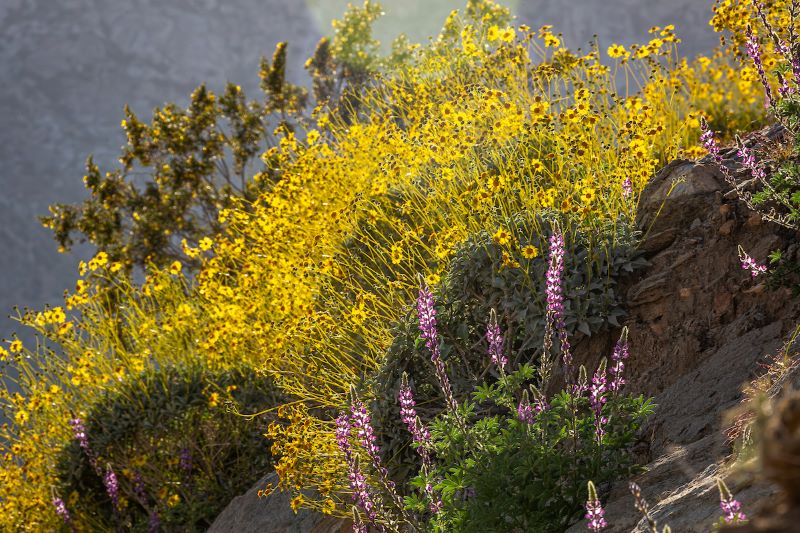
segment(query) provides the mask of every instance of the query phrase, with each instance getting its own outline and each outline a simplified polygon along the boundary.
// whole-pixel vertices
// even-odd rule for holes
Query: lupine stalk
[[[720,506],[724,514],[723,518],[726,524],[738,524],[746,521],[747,519],[746,515],[741,512],[741,505],[739,501],[734,498],[724,481],[718,478],[717,483],[720,495]]]
[[[740,244],[738,250],[740,260],[742,268],[750,271],[752,279],[763,273],[767,271],[766,265],[760,264],[750,257],[744,250]]]
[[[508,359],[503,352],[503,338],[500,327],[497,321],[496,311],[492,309],[487,327],[486,337],[488,344],[488,354],[490,355],[492,363],[497,366],[501,373],[505,371],[505,368],[508,363]]]
[[[430,470],[432,463],[430,454],[431,436],[427,428],[423,425],[416,412],[415,407],[415,403],[411,389],[408,383],[408,376],[404,372],[401,379],[401,385],[398,394],[398,399],[401,409],[401,417],[417,446],[417,450],[422,460],[422,469],[427,474]],[[443,505],[439,496],[435,493],[431,484],[426,483],[424,489],[426,494],[430,500],[430,509],[434,514],[439,513]]]
[[[63,499],[57,496],[53,496],[52,501],[55,508],[56,513],[71,530],[75,531],[75,526],[72,521],[71,516],[69,512]]]
[[[436,313],[433,296],[427,285],[423,282],[420,287],[417,302],[417,310],[421,337],[425,340],[427,349],[431,352],[431,360],[434,364],[436,376],[448,407],[458,423],[463,425],[458,414],[458,405],[454,397],[451,385],[441,358],[440,343],[437,328]]]
[[[563,303],[562,280],[564,265],[564,238],[559,228],[555,227],[550,238],[549,265],[546,275],[546,293],[547,311],[545,331],[545,342],[543,356],[544,361],[549,358],[549,351],[551,344],[551,337],[554,331],[558,333],[566,379],[569,383],[572,378],[572,356],[564,319],[564,308]],[[543,368],[543,382],[547,381],[549,377],[549,363],[544,363]]]
[[[520,401],[517,408],[517,416],[519,420],[527,424],[532,424],[534,421],[534,410],[530,402],[527,390],[524,390]]]
[[[749,24],[746,29],[746,34],[747,38],[746,47],[748,53],[753,61],[762,84],[765,90],[765,107],[770,107],[773,103],[772,91],[765,72],[762,60],[760,46],[758,39],[753,33]]]
[[[615,346],[614,350],[611,357],[612,364],[608,371],[611,376],[611,381],[608,389],[615,393],[619,391],[626,382],[622,375],[625,367],[624,361],[629,357],[629,347],[627,338],[628,328],[624,327],[621,335]]]
[[[754,151],[748,148],[744,143],[740,143],[737,154],[741,159],[743,166],[749,170],[753,177],[766,184],[766,172],[762,164],[757,161]]]
[[[658,529],[656,521],[649,513],[649,505],[642,495],[641,488],[634,482],[629,482],[629,489],[633,496],[635,508],[643,515],[653,533],[658,533]],[[668,526],[665,526],[664,533],[667,533],[669,530]]]
[[[358,398],[354,388],[351,388],[351,408],[350,427],[356,432],[356,436],[362,446],[366,451],[372,463],[373,468],[378,474],[378,478],[387,494],[391,497],[395,505],[401,514],[405,515],[405,503],[396,490],[395,482],[390,479],[388,471],[382,464],[380,456],[380,450],[375,442],[376,440],[369,413],[364,404]]]
[[[398,401],[400,405],[401,419],[406,425],[413,438],[414,442],[418,445],[417,450],[423,460],[423,465],[430,464],[430,455],[431,435],[427,428],[423,425],[418,416],[415,409],[415,403],[411,389],[408,383],[408,376],[404,372],[401,381],[401,385],[398,394]]]
[[[589,390],[589,397],[591,408],[595,417],[595,432],[598,443],[602,442],[602,438],[605,433],[604,425],[609,420],[602,415],[602,410],[607,400],[605,395],[607,391],[606,368],[606,360],[602,359],[592,379],[592,383]]]
[[[590,531],[596,532],[600,531],[608,525],[604,517],[605,512],[598,498],[595,486],[592,481],[588,481],[588,498],[585,506],[586,512],[585,517],[588,521],[587,526]]]
[[[353,453],[349,441],[351,430],[349,417],[343,413],[336,420],[336,429],[335,434],[338,447],[344,453],[348,470],[348,477],[353,495],[353,499],[358,506],[363,510],[370,522],[374,524],[377,517],[377,509],[365,477],[362,473],[357,458]],[[354,531],[361,531],[355,527],[361,522],[354,522]]]
[[[183,473],[186,480],[191,479],[192,466],[192,456],[190,450],[186,447],[181,449],[179,460],[179,466]]]
[[[632,183],[630,177],[626,177],[624,181],[623,182],[622,188],[624,197],[629,197],[632,193],[633,192],[632,187]]]
[[[107,493],[112,502],[113,508],[118,511],[119,507],[119,486],[117,477],[110,465],[107,465],[106,471],[103,480]]]
[[[148,522],[148,533],[158,533],[160,526],[160,519],[157,510],[153,510],[150,514]]]
[[[76,417],[69,420],[69,423],[72,428],[74,437],[88,459],[93,469],[99,473],[95,455],[89,443],[85,426],[82,420]]]

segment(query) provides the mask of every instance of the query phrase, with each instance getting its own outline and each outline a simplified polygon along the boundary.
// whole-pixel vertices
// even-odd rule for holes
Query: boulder
[[[278,486],[278,475],[273,472],[264,477],[245,494],[235,497],[216,519],[208,531],[212,533],[343,533],[352,531],[352,524],[350,520],[325,515],[306,509],[299,509],[296,514],[290,507],[291,495],[277,491],[265,497],[259,497],[259,491],[270,485]]]

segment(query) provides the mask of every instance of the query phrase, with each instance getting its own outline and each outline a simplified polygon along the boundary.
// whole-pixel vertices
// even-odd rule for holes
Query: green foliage
[[[98,528],[146,531],[151,514],[157,512],[162,528],[169,531],[204,531],[235,494],[241,494],[270,469],[272,464],[268,442],[262,438],[266,425],[258,420],[238,415],[237,411],[250,414],[281,403],[283,399],[267,379],[249,368],[216,373],[197,367],[169,366],[145,371],[143,375],[117,386],[90,411],[85,421],[88,441],[100,470],[110,466],[118,476],[123,506],[115,512],[102,480],[86,454],[74,440],[62,453],[59,463],[60,493],[65,495],[73,512],[81,515],[81,523],[95,523]]]
[[[602,442],[596,438],[594,416],[587,396],[563,391],[551,399],[549,408],[539,413],[530,424],[520,420],[515,411],[524,385],[534,378],[534,368],[525,365],[494,383],[477,387],[472,400],[462,406],[461,418],[467,421],[464,431],[451,414],[443,414],[430,426],[436,458],[435,467],[428,476],[417,476],[411,486],[419,487],[431,482],[442,497],[443,511],[431,524],[432,530],[457,531],[562,531],[580,516],[586,497],[586,481],[593,480],[604,483],[623,478],[635,471],[630,448],[642,423],[654,411],[652,402],[641,397],[611,395],[601,411],[608,420]],[[428,507],[423,497],[411,496],[406,499],[411,508],[420,511]]]

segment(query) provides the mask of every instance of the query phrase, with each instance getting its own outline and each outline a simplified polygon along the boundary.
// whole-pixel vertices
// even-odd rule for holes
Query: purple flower
[[[571,379],[572,356],[564,319],[564,311],[562,287],[562,278],[564,266],[565,245],[563,235],[559,229],[555,228],[550,238],[549,265],[546,275],[546,289],[547,317],[545,335],[545,356],[549,350],[550,337],[553,331],[557,332],[560,342],[563,362],[565,369],[565,375],[568,383]]]
[[[352,459],[352,452],[349,441],[350,432],[351,432],[349,421],[349,417],[343,412],[336,420],[336,429],[335,434],[337,445],[344,454],[348,465]]]
[[[751,272],[751,277],[754,278],[763,273],[767,271],[766,265],[759,264],[747,254],[741,246],[738,247],[739,256],[741,263],[742,268]]]
[[[539,396],[536,397],[533,406],[530,401],[527,390],[523,390],[522,397],[517,408],[517,416],[519,420],[527,424],[531,424],[535,421],[535,416],[541,412],[546,408],[546,405]]]
[[[377,519],[377,513],[375,504],[365,477],[360,469],[358,459],[352,452],[349,442],[349,438],[351,430],[349,417],[343,413],[336,419],[336,430],[335,434],[338,447],[344,453],[348,469],[348,477],[353,495],[353,499],[360,508],[364,511],[371,522]]]
[[[380,452],[379,447],[375,444],[376,438],[371,422],[371,418],[364,404],[356,398],[353,398],[351,406],[351,414],[350,421],[352,428],[356,431],[356,435],[362,446],[367,452],[374,462],[379,463],[380,461],[379,456]]]
[[[741,505],[739,501],[734,498],[723,480],[719,479],[718,478],[717,483],[720,494],[720,505],[724,515],[724,521],[728,524],[736,524],[741,523],[747,520],[746,515],[741,512]]]
[[[586,512],[585,517],[588,521],[587,526],[589,530],[595,532],[599,531],[607,526],[607,523],[603,516],[605,512],[597,496],[596,489],[592,481],[588,481],[588,498],[585,506]]]
[[[137,471],[134,475],[133,482],[133,488],[134,494],[139,501],[143,506],[146,505],[147,499],[147,495],[145,485],[141,473]]]
[[[103,480],[107,492],[116,511],[119,507],[119,487],[116,475],[110,465],[108,465]]]
[[[625,366],[623,361],[629,357],[629,347],[627,339],[628,328],[624,327],[621,335],[615,346],[614,350],[611,357],[612,365],[609,369],[609,373],[612,378],[608,388],[613,392],[618,392],[626,382],[622,376]]]
[[[418,295],[417,304],[419,327],[422,339],[426,340],[426,347],[430,351],[432,360],[435,361],[440,358],[440,349],[437,329],[436,312],[434,305],[433,294],[423,282],[420,288]]]
[[[404,373],[401,379],[401,386],[398,393],[398,401],[400,405],[401,419],[406,425],[414,440],[419,446],[418,450],[425,460],[428,453],[427,447],[430,443],[431,435],[419,419],[415,410],[415,403],[411,389],[408,383],[408,376]]]
[[[66,525],[72,525],[71,517],[65,503],[61,498],[57,496],[53,496],[52,501],[55,508],[55,511],[59,517],[63,520]]]
[[[623,194],[626,198],[632,194],[632,183],[630,177],[626,177],[626,178],[623,182],[622,186]]]
[[[149,518],[148,527],[148,533],[157,533],[160,528],[160,520],[157,511],[153,510],[150,514]]]
[[[764,181],[766,178],[766,173],[763,166],[757,160],[754,152],[741,143],[737,152],[737,155],[741,158],[743,166],[749,170],[754,178]]]
[[[761,82],[765,89],[765,107],[769,107],[772,103],[773,99],[771,89],[765,73],[761,56],[760,43],[759,45],[758,39],[753,33],[751,27],[748,25],[746,29],[746,34],[747,38],[746,47],[748,53],[753,61],[759,76]]]
[[[493,363],[501,370],[504,370],[509,361],[503,352],[503,344],[504,340],[497,319],[496,313],[493,308],[490,314],[489,323],[488,323],[486,336],[488,344],[488,352]]]
[[[435,374],[452,415],[456,417],[457,422],[461,423],[458,413],[458,405],[453,395],[452,388],[443,363],[441,359],[440,344],[438,334],[433,294],[423,282],[418,293],[417,306],[419,325],[421,336],[426,342],[426,346],[431,354],[431,360],[434,364]]]
[[[592,383],[589,389],[589,396],[590,404],[595,416],[595,421],[596,437],[600,443],[605,433],[604,426],[608,419],[602,415],[602,409],[607,401],[605,394],[608,390],[606,376],[606,361],[604,358],[600,364],[592,379]]]

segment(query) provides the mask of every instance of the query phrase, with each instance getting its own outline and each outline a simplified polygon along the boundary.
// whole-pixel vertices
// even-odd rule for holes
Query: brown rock
[[[291,495],[277,491],[264,498],[258,498],[258,491],[270,483],[276,487],[278,483],[278,475],[273,472],[261,480],[246,493],[233,499],[217,518],[209,529],[209,533],[343,533],[352,531],[352,524],[350,520],[327,516],[302,508],[295,514],[290,507]]]
[[[728,220],[722,224],[718,229],[718,233],[723,236],[730,236],[733,230],[735,224],[734,220]]]

